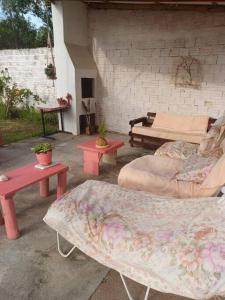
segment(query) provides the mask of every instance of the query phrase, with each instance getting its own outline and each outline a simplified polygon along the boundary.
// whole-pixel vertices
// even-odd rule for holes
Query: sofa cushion
[[[202,183],[210,173],[212,169],[215,165],[218,160],[218,158],[214,156],[202,157],[198,155],[196,153],[192,155],[186,160],[185,161],[182,170],[176,175],[176,179],[178,180],[187,181],[191,181],[197,183]]]
[[[202,139],[203,139],[205,135],[204,133],[194,132],[195,131],[189,132],[183,132],[171,130],[167,130],[158,128],[155,128],[143,126],[134,126],[132,129],[132,133],[137,134],[153,137],[171,140],[178,140],[185,141],[193,143],[200,143]]]
[[[165,143],[156,150],[154,154],[156,156],[167,156],[173,158],[184,160],[188,158],[190,156],[197,153],[198,149],[199,146],[197,144],[193,144],[188,142],[182,141],[177,141],[173,142],[167,142]]]
[[[131,189],[144,191],[154,193],[154,194],[170,196],[181,198],[187,198],[209,196],[214,195],[218,191],[218,187],[212,188],[204,187],[203,189],[202,185],[191,181],[181,181],[176,179],[176,174],[181,171],[183,167],[184,161],[165,157],[147,155],[136,159],[131,162],[123,167],[120,171],[118,179],[118,185]]]
[[[179,115],[172,113],[170,113],[158,112],[154,120],[152,127],[155,128],[170,130],[178,132],[192,132],[202,134],[206,133],[207,130],[209,117],[207,116],[195,116]]]

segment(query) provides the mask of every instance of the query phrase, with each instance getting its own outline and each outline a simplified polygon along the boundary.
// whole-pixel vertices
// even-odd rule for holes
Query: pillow
[[[187,159],[184,164],[183,167],[182,171],[175,175],[177,180],[185,181],[189,181],[197,183],[201,183],[204,181],[211,171],[213,167],[214,167],[218,160],[218,158],[214,156],[205,157],[201,157],[196,154],[194,154]]]
[[[213,126],[219,126],[220,127],[224,125],[225,123],[225,111],[222,116],[217,119],[212,125]]]
[[[223,151],[221,147],[220,147],[222,140],[223,142],[225,131],[225,125],[224,125],[221,127],[214,125],[213,125],[202,140],[199,146],[198,150],[198,154],[201,156],[208,156],[212,155],[220,157],[223,153]]]
[[[196,116],[180,115],[173,113],[157,112],[152,127],[153,128],[165,129],[180,132],[192,132],[201,134],[205,134],[207,130],[209,117],[207,116]]]
[[[186,159],[193,154],[197,153],[198,147],[198,146],[199,145],[190,143],[183,141],[177,141],[173,142],[170,142],[164,143],[161,147],[156,150],[155,155],[158,156],[167,156],[172,158],[184,160]]]

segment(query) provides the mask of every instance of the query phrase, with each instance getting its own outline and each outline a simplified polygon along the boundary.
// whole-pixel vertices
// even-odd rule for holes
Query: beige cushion
[[[170,113],[158,112],[154,120],[152,127],[154,128],[165,129],[174,131],[179,132],[192,132],[202,134],[206,133],[207,130],[209,117],[207,116],[195,116],[179,115],[172,113]]]
[[[163,157],[157,156],[148,155],[138,158],[126,165],[121,169],[118,179],[118,185],[131,189],[145,191],[160,195],[173,196],[173,197],[186,198],[209,196],[213,195],[217,192],[218,188],[214,188],[202,187],[202,185],[197,183],[185,181],[180,181],[175,178],[175,175],[182,169],[184,161],[180,160],[173,159],[168,157]]]
[[[148,136],[159,138],[161,138],[171,140],[179,140],[194,143],[200,143],[202,139],[203,139],[205,135],[204,133],[194,132],[195,131],[189,132],[181,132],[169,130],[162,129],[149,127],[143,126],[134,126],[132,129],[132,133]]]

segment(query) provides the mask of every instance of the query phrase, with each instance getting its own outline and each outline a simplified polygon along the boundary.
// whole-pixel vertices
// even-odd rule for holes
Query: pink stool
[[[108,142],[109,146],[106,148],[97,148],[96,145],[96,140],[91,140],[84,143],[77,145],[78,148],[83,150],[84,173],[95,175],[99,176],[99,166],[101,158],[103,157],[104,162],[115,165],[116,163],[117,149],[123,146],[125,144],[121,141],[117,141],[109,140]]]

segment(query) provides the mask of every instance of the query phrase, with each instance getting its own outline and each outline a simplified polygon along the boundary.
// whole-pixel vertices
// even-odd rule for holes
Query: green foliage
[[[48,32],[48,28],[43,26],[41,26],[41,27],[37,29],[36,34],[36,42],[35,47],[46,47]]]
[[[18,110],[18,108],[22,109],[26,109],[33,108],[35,104],[45,103],[44,102],[38,95],[33,93],[30,89],[24,88],[18,88],[16,83],[13,82],[12,79],[9,74],[7,68],[6,70],[0,72],[0,101],[2,108],[3,106],[4,116],[6,118],[12,118],[17,116],[15,115]]]
[[[4,17],[0,21],[0,49],[34,48],[46,46],[47,44],[48,29],[52,30],[52,17],[51,6],[50,1],[46,0],[0,0],[0,9]],[[26,18],[27,14],[36,16],[42,20],[43,26],[38,29]]]
[[[51,144],[47,143],[41,143],[39,144],[38,144],[31,148],[32,152],[37,153],[46,153],[50,151],[52,151],[53,147]]]
[[[104,138],[106,134],[106,130],[107,132],[105,122],[102,122],[98,127],[98,131],[99,137]]]
[[[0,49],[6,49],[27,48],[35,48],[37,44],[36,37],[37,33],[35,28],[29,21],[24,18],[24,16],[19,16],[17,17],[13,17],[9,19],[4,19],[0,21],[0,38],[1,42],[0,45]]]

